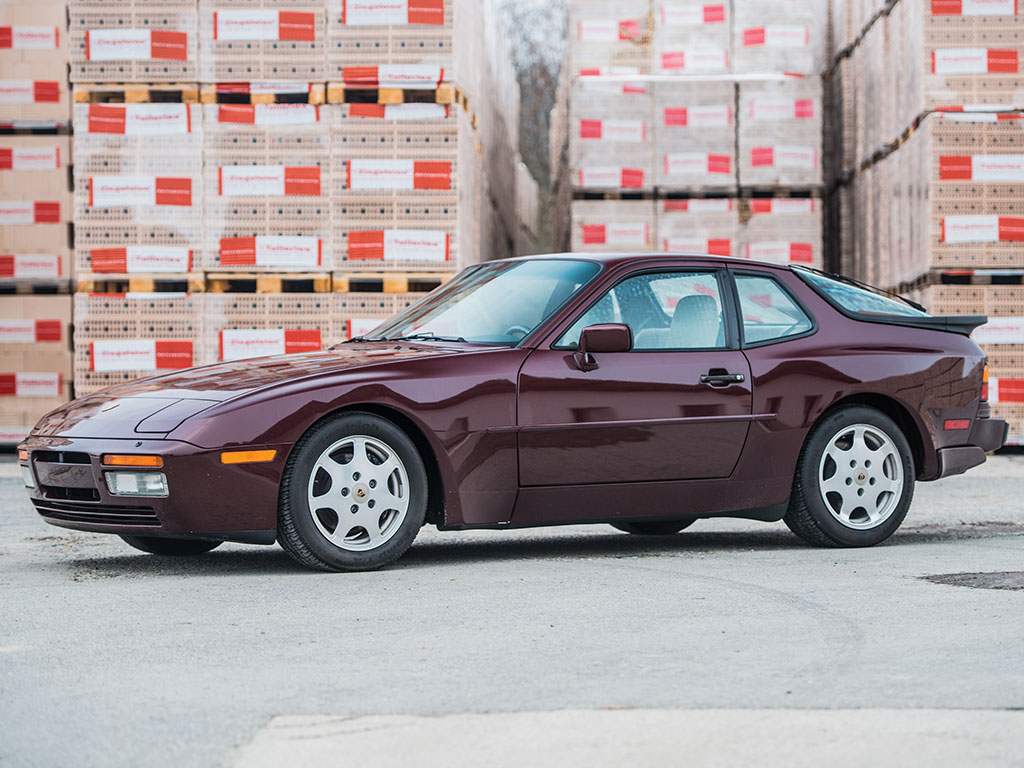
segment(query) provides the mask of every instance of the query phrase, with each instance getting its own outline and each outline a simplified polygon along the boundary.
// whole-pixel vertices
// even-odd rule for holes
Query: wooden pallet
[[[71,121],[16,119],[0,121],[0,135],[66,135],[71,133]]]
[[[697,192],[686,194],[675,191],[671,193],[658,193],[651,189],[615,189],[601,190],[578,188],[573,188],[572,193],[572,200],[655,200],[670,196],[672,199],[735,196],[735,190],[726,191],[713,194],[709,193],[705,194]]]
[[[206,288],[203,274],[194,272],[177,274],[127,274],[79,273],[77,277],[77,293],[126,293],[179,292],[198,293],[203,292]]]
[[[422,272],[412,273],[363,272],[339,273],[335,272],[333,279],[334,292],[339,293],[355,292],[360,293],[419,293],[431,291],[451,279],[455,273]]]
[[[751,198],[799,199],[820,198],[824,193],[824,185],[814,185],[798,187],[781,187],[752,185],[740,187],[740,197]]]
[[[468,97],[459,89],[448,83],[442,83],[437,89],[366,88],[350,86],[342,82],[329,82],[327,86],[327,104],[356,103],[371,103],[389,105],[408,103],[416,103],[457,104],[469,111]]]
[[[1024,285],[1024,269],[1015,269],[1011,268],[1003,269],[965,269],[946,268],[933,270],[922,279],[926,284],[933,285]]]
[[[322,272],[298,273],[266,273],[244,272],[232,273],[226,272],[212,273],[206,273],[206,292],[214,293],[330,293],[332,286],[331,274]]]
[[[199,101],[199,85],[195,83],[75,83],[73,97],[74,103],[195,103]]]
[[[200,101],[205,104],[225,103],[236,104],[306,103],[320,105],[325,103],[325,85],[321,83],[296,83],[296,90],[292,92],[270,93],[250,93],[247,89],[249,84],[219,83],[200,85]]]
[[[53,295],[66,294],[71,291],[71,282],[67,279],[56,279],[47,281],[34,281],[18,280],[0,281],[0,295]]]

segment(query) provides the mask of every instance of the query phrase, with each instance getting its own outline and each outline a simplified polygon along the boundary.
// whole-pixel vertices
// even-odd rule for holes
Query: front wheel
[[[122,540],[134,548],[147,553],[166,556],[194,556],[206,553],[219,546],[223,542],[198,539],[121,535]]]
[[[883,413],[867,406],[848,406],[831,413],[812,429],[798,459],[790,505],[783,520],[793,532],[812,544],[834,547],[859,547],[875,545],[885,540],[898,529],[906,515],[913,497],[915,472],[912,454],[906,438],[895,422]]]
[[[319,570],[340,571],[372,570],[394,562],[408,549],[423,523],[427,504],[427,478],[424,463],[411,439],[393,423],[370,413],[345,413],[317,424],[297,442],[283,474],[279,498],[278,540],[289,555],[302,564]]]

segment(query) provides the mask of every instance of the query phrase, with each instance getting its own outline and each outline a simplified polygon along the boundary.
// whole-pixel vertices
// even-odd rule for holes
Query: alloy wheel
[[[841,428],[829,440],[819,462],[818,475],[819,491],[827,509],[840,524],[855,530],[870,530],[884,523],[899,505],[903,492],[904,481],[903,462],[895,443],[882,429],[869,424],[859,423]]]
[[[307,502],[315,525],[327,540],[341,549],[356,552],[376,549],[391,539],[400,529],[408,511],[410,500],[410,486],[407,470],[397,452],[383,440],[364,435],[354,435],[336,441],[320,454],[310,473],[307,490]]]

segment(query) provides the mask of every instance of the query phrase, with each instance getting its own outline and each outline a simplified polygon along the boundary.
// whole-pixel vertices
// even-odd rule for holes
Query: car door
[[[625,276],[560,331],[554,342],[531,353],[520,370],[518,396],[520,486],[543,486],[719,478],[729,476],[743,447],[749,425],[752,403],[749,366],[738,346],[732,295],[723,268],[650,270]],[[582,328],[599,323],[624,323],[632,329],[634,346],[629,352],[593,354],[598,368],[582,371],[573,354]]]

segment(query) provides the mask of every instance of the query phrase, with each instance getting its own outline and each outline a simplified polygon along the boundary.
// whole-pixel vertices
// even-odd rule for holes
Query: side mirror
[[[633,346],[632,332],[628,325],[620,324],[598,324],[584,328],[581,332],[577,349],[573,356],[575,362],[581,371],[590,371],[599,367],[593,356],[594,353],[610,353],[627,352],[631,350]]]

